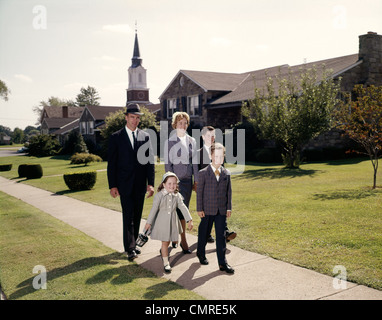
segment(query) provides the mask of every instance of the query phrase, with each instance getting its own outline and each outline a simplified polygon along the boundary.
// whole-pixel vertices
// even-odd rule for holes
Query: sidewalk
[[[334,289],[333,284],[333,278],[319,273],[238,248],[229,244],[227,246],[227,261],[235,270],[234,276],[218,270],[215,248],[215,244],[207,244],[206,255],[210,265],[205,266],[200,264],[196,256],[197,237],[187,233],[187,239],[193,254],[184,255],[179,247],[170,251],[170,262],[173,269],[170,274],[164,274],[163,268],[159,255],[160,241],[150,241],[142,248],[142,254],[136,259],[136,263],[162,277],[178,283],[187,289],[192,290],[209,300],[255,300],[259,299],[308,300],[382,300],[382,291],[369,288],[365,286],[347,282],[346,289]],[[37,208],[78,229],[113,249],[122,252],[122,224],[121,213],[87,203],[68,197],[56,194],[0,177],[0,190]],[[143,220],[140,227],[145,226]]]

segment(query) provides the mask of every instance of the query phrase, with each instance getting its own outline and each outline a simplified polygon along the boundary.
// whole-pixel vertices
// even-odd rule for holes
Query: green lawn
[[[202,299],[199,295],[185,289],[175,283],[158,277],[151,272],[144,269],[135,263],[128,262],[126,257],[105,246],[98,241],[41,211],[12,197],[0,192],[1,209],[0,214],[0,279],[2,288],[8,299],[54,300],[59,299],[82,300],[113,300],[117,299],[132,300],[173,299],[189,300]],[[43,266],[47,272],[47,288],[38,290],[33,287],[34,278],[41,275],[32,271],[37,266]],[[41,284],[40,280],[36,283]]]
[[[373,170],[370,161],[362,159],[304,164],[297,170],[289,170],[280,165],[247,164],[245,172],[232,178],[233,198],[233,211],[228,223],[229,228],[238,232],[238,237],[230,243],[245,249],[256,252],[311,269],[332,276],[334,266],[341,265],[346,268],[348,280],[382,290],[382,189],[371,190]],[[38,187],[110,208],[120,210],[119,200],[109,196],[105,171],[99,171],[97,182],[93,190],[80,192],[69,192],[61,176],[47,176],[75,170],[68,160],[62,159],[51,160],[46,157],[27,161],[41,163],[44,169],[44,177],[36,180],[29,180],[24,182]],[[190,206],[196,227],[192,232],[196,235],[199,219],[196,214],[195,193],[193,193]],[[23,157],[0,158],[0,163],[14,162],[23,163]],[[156,165],[156,184],[158,184],[164,171],[163,165]],[[152,197],[146,201],[143,216],[147,218],[152,202]],[[78,169],[106,169],[106,162]],[[1,174],[10,178],[17,178],[17,164],[11,172]],[[379,172],[377,181],[381,186],[382,176]]]

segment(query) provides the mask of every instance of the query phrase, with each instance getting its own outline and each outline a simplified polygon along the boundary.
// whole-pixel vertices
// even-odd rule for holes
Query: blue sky
[[[150,90],[150,100],[156,104],[160,95],[180,69],[239,73],[284,64],[293,65],[351,54],[358,52],[358,36],[372,30],[382,35],[382,0],[365,0],[361,2],[352,0],[236,0],[65,0],[0,0],[0,79],[6,82],[11,91],[8,103],[0,99],[0,124],[14,129],[36,124],[37,116],[31,109],[51,96],[74,100],[81,87],[89,85],[95,87],[100,95],[102,105],[121,106],[125,105],[128,82],[127,70],[131,63],[134,39],[135,21],[137,21],[140,49],[143,65],[147,70],[147,83]]]

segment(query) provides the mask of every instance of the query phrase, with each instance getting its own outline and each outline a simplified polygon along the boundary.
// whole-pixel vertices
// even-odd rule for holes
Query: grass
[[[333,269],[337,264],[346,267],[348,280],[382,290],[382,192],[381,188],[371,189],[373,171],[369,160],[353,159],[351,160],[304,164],[298,170],[289,170],[280,165],[262,165],[254,163],[247,164],[244,173],[232,177],[233,199],[233,215],[228,221],[229,228],[237,232],[238,236],[232,244],[247,250],[256,252],[333,276]],[[97,182],[93,190],[80,192],[70,192],[60,176],[47,177],[48,173],[55,174],[73,170],[68,160],[43,158],[28,160],[43,164],[44,177],[36,180],[24,180],[23,182],[45,189],[120,211],[119,200],[111,198],[108,192],[106,171],[99,171]],[[192,232],[196,235],[199,219],[196,214],[195,192],[193,193],[190,205],[195,227]],[[14,164],[12,171],[0,173],[12,179],[17,177],[17,165]],[[147,217],[152,203],[152,198],[145,200],[143,217]],[[156,185],[164,172],[163,165],[156,165]],[[106,163],[90,165],[84,169],[106,169]],[[11,158],[0,158],[0,163],[10,162]],[[19,157],[13,157],[11,162],[24,161]],[[378,178],[379,184],[382,178],[380,172]]]
[[[65,299],[76,300],[108,300],[121,299],[125,300],[182,299],[201,299],[201,297],[175,283],[158,277],[134,263],[130,263],[122,254],[114,251],[92,238],[43,212],[12,197],[0,192],[0,200],[2,207],[0,214],[0,277],[2,288],[8,299],[57,300]],[[33,286],[33,280],[38,274],[33,273],[34,266],[44,266],[47,272],[47,289],[36,290]]]
[[[332,276],[334,266],[341,265],[346,268],[348,280],[382,290],[382,189],[373,190],[370,188],[372,171],[369,161],[362,161],[358,163],[344,162],[305,164],[298,170],[288,170],[278,166],[269,167],[249,166],[244,174],[233,178],[233,182],[235,193],[234,210],[237,214],[233,216],[229,224],[230,228],[240,231],[240,235],[234,243],[245,249],[267,255]]]

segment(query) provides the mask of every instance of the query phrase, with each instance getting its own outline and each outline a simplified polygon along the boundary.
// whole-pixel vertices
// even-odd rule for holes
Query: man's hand
[[[227,210],[227,215],[226,213],[227,218],[230,218],[231,216],[231,210]]]
[[[110,189],[110,195],[114,198],[115,198],[120,195],[118,189],[119,188],[114,187]]]
[[[151,197],[154,193],[154,187],[150,185],[148,185],[147,188],[147,193],[148,193],[146,198],[147,198]]]
[[[198,211],[197,213],[200,218],[206,217],[205,216],[205,215],[204,211]]]

